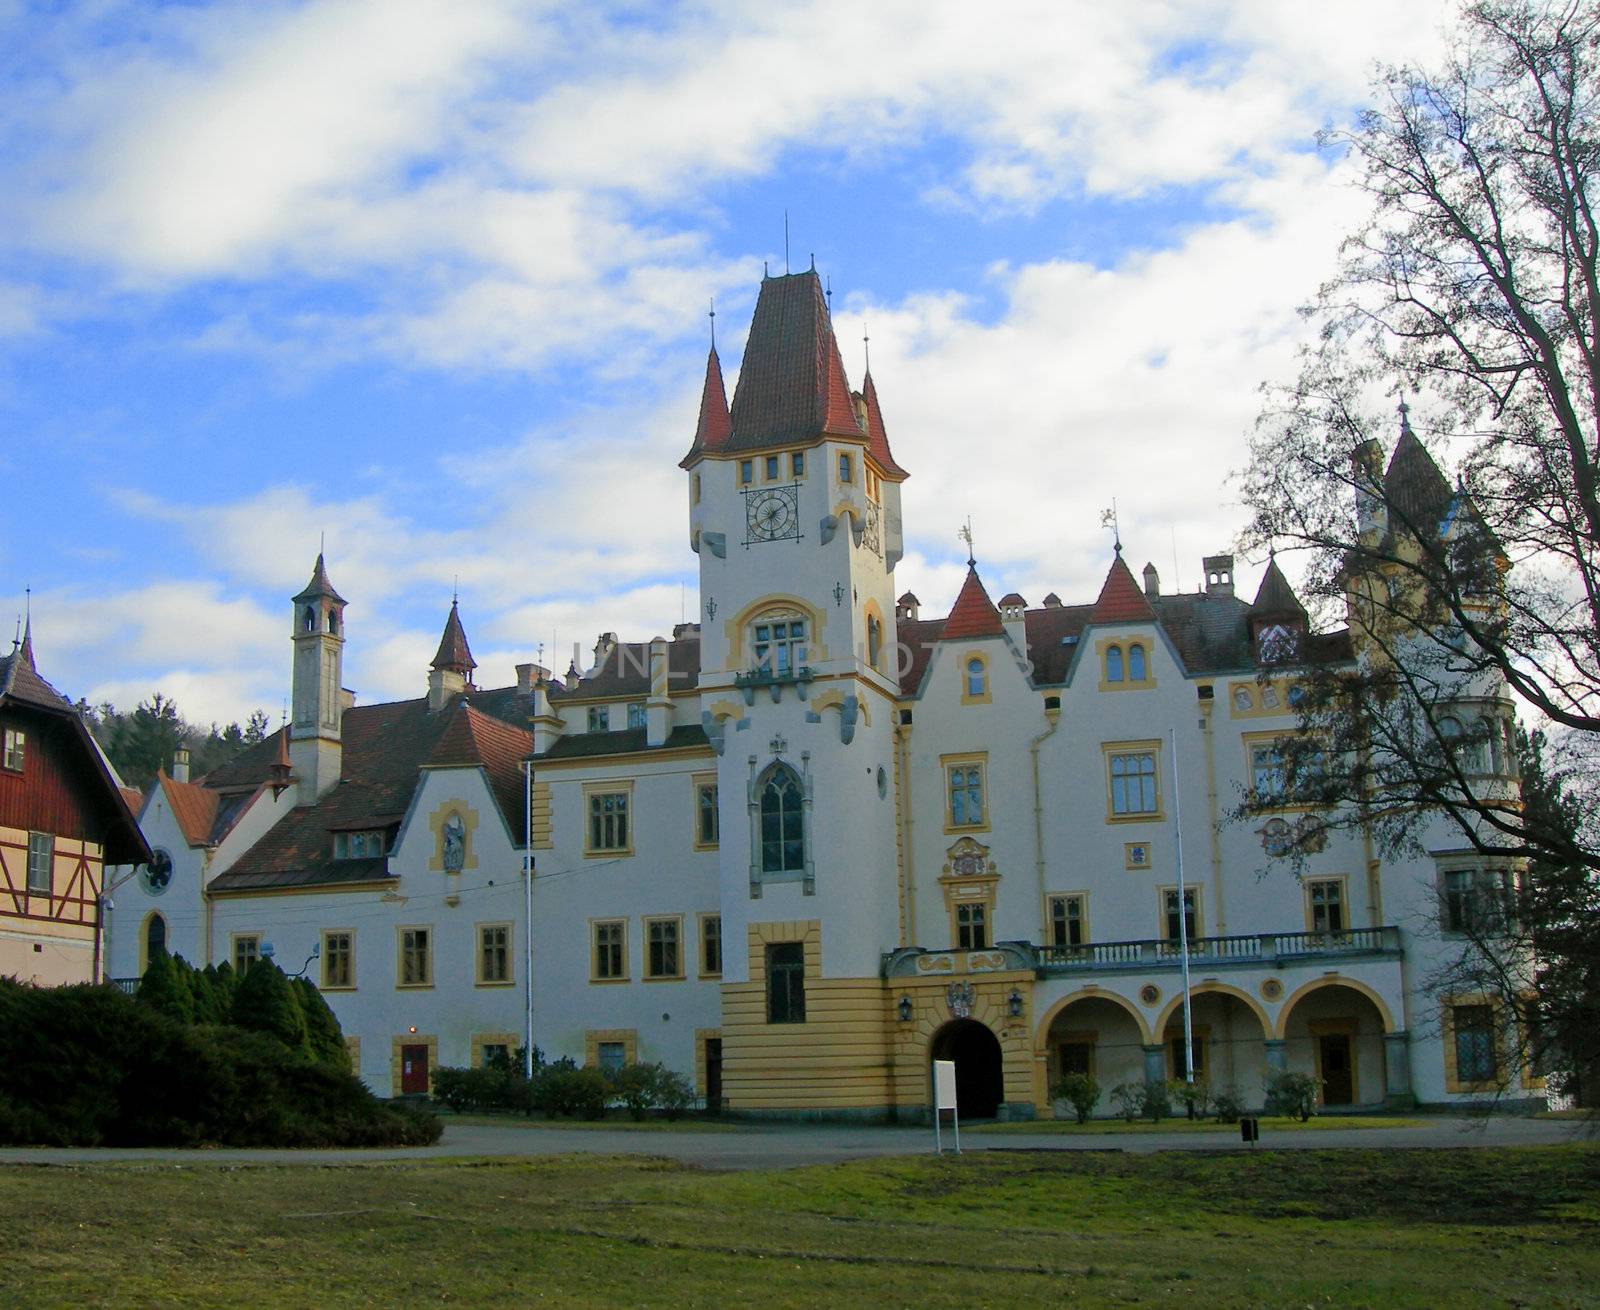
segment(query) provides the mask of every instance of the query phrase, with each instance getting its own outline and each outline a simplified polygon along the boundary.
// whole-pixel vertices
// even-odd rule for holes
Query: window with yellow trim
[[[702,849],[716,848],[719,844],[720,830],[718,784],[714,779],[695,782],[695,847]]]
[[[988,947],[988,907],[987,902],[959,902],[954,906],[956,928],[957,948],[963,950],[982,950]]]
[[[1344,896],[1345,880],[1341,878],[1308,880],[1306,884],[1307,922],[1309,932],[1323,934],[1337,934],[1345,931],[1347,924]]]
[[[986,659],[982,654],[972,653],[964,657],[961,669],[961,701],[965,704],[990,702],[990,690],[989,672]]]
[[[1131,817],[1159,814],[1159,799],[1156,749],[1109,753],[1108,761],[1111,814],[1115,817]]]
[[[626,920],[604,920],[594,922],[592,926],[592,981],[617,981],[626,980],[628,976],[626,952]]]
[[[512,932],[510,923],[478,925],[477,982],[481,985],[505,985],[513,982],[512,950]]]
[[[1087,897],[1086,893],[1051,895],[1048,899],[1049,943],[1054,948],[1074,948],[1086,945],[1089,940],[1086,907]]]
[[[700,916],[700,977],[718,977],[723,973],[721,915],[711,914]]]
[[[1178,889],[1174,887],[1162,889],[1161,937],[1168,942],[1176,945],[1184,936],[1191,943],[1201,936],[1203,927],[1200,912],[1200,899],[1199,888],[1185,887],[1182,894],[1182,913],[1180,918],[1180,901]]]
[[[427,927],[403,927],[398,929],[399,949],[397,987],[426,987],[433,985],[433,967],[431,929]]]
[[[241,977],[260,957],[260,938],[258,934],[234,934],[232,940],[232,961],[235,974]]]
[[[677,917],[645,918],[645,978],[650,979],[675,979],[683,977],[681,950],[682,920]]]
[[[350,930],[327,930],[322,933],[321,963],[322,987],[326,990],[349,989],[354,987],[354,932]]]
[[[587,853],[625,852],[631,849],[629,822],[629,796],[626,790],[597,790],[586,793],[588,813]]]
[[[959,760],[946,764],[946,805],[947,827],[952,830],[967,829],[980,829],[987,826],[985,765],[981,760]]]

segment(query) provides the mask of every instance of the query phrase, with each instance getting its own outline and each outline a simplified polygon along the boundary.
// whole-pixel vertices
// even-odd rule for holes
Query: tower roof
[[[16,653],[18,658],[30,669],[36,669],[31,636],[31,613],[26,617],[24,629],[19,648]]]
[[[1293,616],[1305,619],[1306,612],[1288,581],[1277,565],[1275,557],[1270,559],[1251,607],[1251,614],[1255,616]]]
[[[323,553],[319,551],[311,578],[306,587],[292,599],[296,602],[323,598],[327,598],[341,605],[346,603],[333,587],[328,577]]]
[[[975,564],[969,563],[968,574],[940,634],[942,640],[965,639],[1003,635],[1004,629],[1000,615],[981,582]]]
[[[732,432],[725,448],[734,451],[748,451],[812,440],[827,435],[866,437],[858,423],[820,281],[814,269],[797,274],[765,278],[761,286],[730,412]]]
[[[868,450],[887,476],[899,479],[909,475],[895,461],[889,445],[874,381],[869,370],[865,375],[862,395],[867,421]]]
[[[1392,510],[1415,529],[1436,530],[1446,516],[1453,495],[1449,484],[1428,451],[1412,431],[1408,423],[1404,423],[1385,475],[1383,485],[1384,498]]]
[[[438,649],[431,665],[434,669],[454,671],[466,675],[477,667],[470,650],[458,612],[458,603],[453,600]]]
[[[717,351],[714,345],[709,350],[698,422],[691,448],[680,464],[684,467],[703,454],[724,449],[731,437],[732,429],[724,380]]]
[[[1118,551],[1115,556],[1089,618],[1089,624],[1141,621],[1154,621],[1156,617],[1151,604]]]

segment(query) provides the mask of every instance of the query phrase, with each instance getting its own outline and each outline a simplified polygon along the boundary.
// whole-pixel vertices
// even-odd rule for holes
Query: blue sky
[[[1116,497],[1130,560],[1193,588],[1201,555],[1227,546],[1241,525],[1227,476],[1241,461],[1260,383],[1292,372],[1296,317],[1362,209],[1343,160],[1315,152],[1314,131],[1360,106],[1373,61],[1434,58],[1442,4],[1140,3],[545,5],[489,0],[48,6],[0,1],[0,475],[9,493],[0,550],[0,605],[9,622],[30,586],[41,669],[67,693],[129,705],[160,688],[198,721],[279,708],[288,687],[287,599],[304,581],[323,533],[333,580],[350,602],[346,679],[365,701],[418,694],[454,586],[486,685],[539,651],[554,665],[603,628],[644,639],[697,610],[677,459],[692,433],[711,296],[731,384],[764,261],[781,270],[786,211],[792,263],[829,277],[847,370],[858,385],[865,330],[896,456],[912,473],[905,500],[909,552],[898,577],[935,611],[955,594],[962,556],[954,529],[970,514],[990,590],[1090,599],[1109,557],[1098,511]]]

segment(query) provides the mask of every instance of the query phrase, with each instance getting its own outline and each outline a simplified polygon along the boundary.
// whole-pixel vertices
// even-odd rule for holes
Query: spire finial
[[[452,609],[457,608],[459,597],[459,575],[453,575],[452,596]]]
[[[713,295],[710,299],[709,317],[710,323],[710,342],[712,351],[716,350],[715,331],[715,320],[716,314]]]
[[[1410,434],[1412,430],[1409,421],[1409,407],[1403,393],[1397,407],[1397,411],[1400,417],[1400,425],[1402,434]]]
[[[1101,527],[1112,529],[1114,536],[1114,552],[1120,556],[1122,549],[1122,543],[1120,537],[1120,528],[1116,500],[1113,498],[1112,507],[1101,512]]]
[[[966,543],[968,551],[968,557],[967,562],[970,567],[975,567],[975,555],[971,519],[969,515],[964,524],[958,531],[958,537]]]
[[[325,555],[325,531],[319,531],[319,557]]]
[[[831,273],[825,282],[825,296],[830,315],[831,315],[831,298],[832,294],[831,287]],[[814,254],[812,255],[812,271],[815,271]]]
[[[867,331],[866,324],[864,323],[863,339],[864,353],[865,373],[870,375],[870,337]]]

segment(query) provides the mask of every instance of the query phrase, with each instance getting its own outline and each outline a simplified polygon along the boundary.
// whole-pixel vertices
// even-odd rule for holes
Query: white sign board
[[[936,1110],[956,1109],[956,1069],[954,1060],[936,1060],[933,1062]]]

